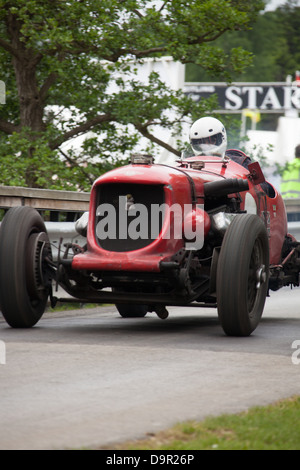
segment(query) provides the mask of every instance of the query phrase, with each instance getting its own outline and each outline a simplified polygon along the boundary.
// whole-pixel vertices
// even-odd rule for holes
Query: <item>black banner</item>
[[[274,112],[283,113],[291,109],[300,110],[300,86],[297,86],[298,82],[293,84],[283,83],[235,83],[228,85],[225,83],[210,83],[186,83],[184,89],[185,94],[191,97],[197,103],[200,99],[207,98],[213,94],[217,94],[219,105],[218,111],[229,113],[239,113],[244,109],[257,110],[263,113],[270,113]]]

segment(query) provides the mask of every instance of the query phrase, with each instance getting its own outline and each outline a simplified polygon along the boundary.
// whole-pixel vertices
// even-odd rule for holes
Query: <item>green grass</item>
[[[166,431],[153,435],[146,440],[126,443],[121,446],[116,446],[115,449],[141,450],[256,450],[300,450],[300,397],[292,397],[269,406],[252,408],[248,411],[238,414],[207,418],[201,422],[192,421],[180,424]]]
[[[58,302],[56,306],[53,309],[49,304],[46,309],[47,312],[60,312],[74,310],[79,310],[83,308],[85,309],[99,307],[103,306],[105,304],[95,304],[91,303],[83,304],[79,302]]]

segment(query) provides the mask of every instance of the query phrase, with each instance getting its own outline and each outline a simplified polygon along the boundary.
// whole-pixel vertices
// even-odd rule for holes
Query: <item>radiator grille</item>
[[[119,252],[125,252],[137,250],[146,247],[155,240],[161,231],[164,215],[164,187],[161,185],[150,185],[119,183],[113,183],[99,185],[97,196],[97,206],[95,232],[97,243],[104,249],[108,251]]]

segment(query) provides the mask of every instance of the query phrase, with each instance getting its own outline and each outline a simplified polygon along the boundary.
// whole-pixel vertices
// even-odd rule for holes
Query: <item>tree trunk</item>
[[[11,40],[11,44],[16,53],[13,55],[12,62],[14,68],[18,92],[20,109],[20,129],[25,127],[29,130],[27,137],[33,142],[26,156],[30,160],[35,150],[35,141],[45,129],[45,125],[43,121],[44,108],[44,104],[39,91],[36,73],[38,64],[42,57],[39,53],[26,46],[26,42],[22,41],[21,24],[14,16],[10,14],[7,25],[8,34]],[[31,187],[36,187],[36,178],[34,174],[33,168],[26,172],[26,184]]]

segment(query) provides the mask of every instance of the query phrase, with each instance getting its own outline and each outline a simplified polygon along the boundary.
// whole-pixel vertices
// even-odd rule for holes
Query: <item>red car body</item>
[[[88,249],[85,253],[76,255],[73,259],[72,268],[77,269],[116,271],[148,271],[159,272],[161,262],[169,259],[184,246],[184,239],[178,240],[167,240],[163,238],[163,234],[146,247],[127,252],[117,252],[104,250],[96,240],[95,233],[97,201],[97,194],[99,187],[117,183],[142,185],[146,192],[151,186],[163,185],[166,205],[179,204],[183,206],[192,203],[192,198],[189,177],[193,180],[196,192],[197,204],[205,205],[204,184],[234,178],[243,179],[249,183],[249,189],[239,193],[241,198],[240,209],[244,211],[246,195],[250,194],[255,202],[257,214],[265,223],[269,236],[270,258],[270,264],[280,264],[283,244],[287,233],[287,220],[284,202],[281,196],[274,187],[270,185],[271,198],[249,176],[249,170],[237,163],[230,161],[224,166],[218,157],[194,157],[186,160],[174,168],[162,165],[147,165],[139,164],[115,169],[98,178],[94,184],[91,192],[88,230],[87,239]],[[191,167],[198,162],[204,162],[205,167],[200,171]]]
[[[58,261],[52,260],[50,243],[43,220],[35,210],[27,207],[12,208],[6,215],[1,225],[0,246],[0,301],[3,315],[12,327],[31,327],[41,318],[49,298],[53,307],[57,301],[69,300],[56,297],[52,285],[59,285],[72,297],[83,302],[114,303],[122,317],[142,317],[153,310],[160,318],[166,318],[168,314],[166,307],[172,305],[183,306],[216,307],[222,327],[227,335],[248,336],[254,331],[260,320],[268,292],[286,285],[299,286],[300,245],[288,232],[285,206],[281,196],[274,187],[265,181],[258,162],[246,167],[227,157],[223,158],[208,156],[192,157],[178,162],[173,166],[153,163],[150,157],[136,155],[130,164],[113,170],[99,177],[92,186],[85,246],[61,245]],[[232,152],[238,156],[243,154],[237,150]],[[157,220],[153,223],[153,214],[157,214]]]

